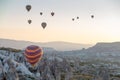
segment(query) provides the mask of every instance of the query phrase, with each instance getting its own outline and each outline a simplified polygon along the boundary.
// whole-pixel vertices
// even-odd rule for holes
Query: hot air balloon
[[[40,11],[40,15],[43,15],[42,11],[41,13]]]
[[[26,58],[26,59],[33,67],[36,66],[39,61],[40,61],[43,54],[42,48],[38,47],[40,46],[33,45],[29,45],[31,46],[28,46],[25,50],[24,54]]]
[[[26,5],[26,8],[28,12],[30,11],[32,7],[30,6],[32,5]]]
[[[72,22],[73,21],[76,19],[72,18]]]
[[[29,19],[28,22],[30,25],[32,22],[32,20]]]
[[[94,15],[91,15],[91,18],[94,18]]]
[[[47,25],[47,23],[46,22],[42,22],[41,25],[43,28],[44,30]]]
[[[51,12],[51,14],[53,17],[55,13],[53,12]]]

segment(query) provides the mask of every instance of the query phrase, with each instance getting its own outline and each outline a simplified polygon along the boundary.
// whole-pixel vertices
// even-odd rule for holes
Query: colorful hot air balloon
[[[28,12],[30,11],[32,7],[30,6],[32,5],[26,5],[26,8]]]
[[[41,25],[43,28],[44,30],[47,25],[47,23],[46,22],[42,22]]]
[[[42,48],[38,47],[40,46],[33,45],[29,45],[31,46],[28,46],[25,50],[24,56],[25,55],[27,61],[34,67],[40,60],[43,54]]]
[[[32,22],[32,20],[29,19],[28,22],[30,25]]]

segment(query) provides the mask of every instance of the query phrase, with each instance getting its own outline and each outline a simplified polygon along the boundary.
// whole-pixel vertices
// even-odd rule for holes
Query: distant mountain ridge
[[[85,50],[86,52],[91,53],[106,53],[104,52],[109,53],[120,53],[120,42],[110,42],[112,43],[100,42],[102,43],[97,43],[97,44]]]
[[[91,46],[92,45],[86,44],[81,44],[66,42],[59,41],[49,42],[45,42],[43,43],[39,42],[35,42],[25,41],[17,40],[5,39],[1,39],[0,37],[0,47],[9,47],[17,49],[24,49],[26,46],[31,45],[37,45],[43,47],[48,47],[49,49],[53,49],[52,48],[59,51],[66,51],[77,50],[81,50],[83,48],[87,48]]]

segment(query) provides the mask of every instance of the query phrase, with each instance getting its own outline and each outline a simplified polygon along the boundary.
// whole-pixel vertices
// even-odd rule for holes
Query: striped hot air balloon
[[[27,61],[34,67],[40,60],[43,54],[42,48],[38,47],[40,46],[33,45],[29,45],[31,46],[28,46],[25,50],[24,56],[25,55]]]

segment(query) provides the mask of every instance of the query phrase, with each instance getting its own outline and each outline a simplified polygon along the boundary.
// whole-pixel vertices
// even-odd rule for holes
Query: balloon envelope
[[[79,17],[76,18],[79,19]]]
[[[91,15],[91,18],[94,18],[94,15]]]
[[[43,28],[44,30],[47,25],[47,23],[46,22],[42,22],[41,25]]]
[[[43,15],[42,11],[41,13],[40,11],[40,15]]]
[[[32,20],[28,20],[28,23],[31,24],[32,22]]]
[[[53,12],[51,12],[51,14],[53,17],[55,13]]]
[[[24,54],[28,62],[33,66],[35,66],[40,60],[43,54],[42,48],[38,47],[40,46],[33,45],[29,45],[31,46],[28,46],[25,50]]]
[[[72,18],[72,21],[74,21],[74,18]]]
[[[28,12],[30,11],[32,7],[30,6],[32,5],[26,5],[26,8]]]

